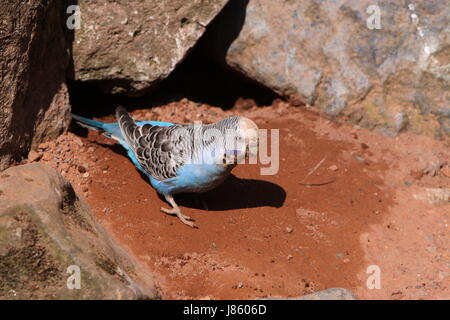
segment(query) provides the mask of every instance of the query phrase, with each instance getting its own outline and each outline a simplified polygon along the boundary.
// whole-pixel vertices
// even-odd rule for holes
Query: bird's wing
[[[178,169],[185,163],[188,156],[186,151],[189,150],[189,135],[185,133],[190,127],[179,124],[174,124],[170,126],[160,126],[147,123],[140,125],[136,124],[134,121],[123,108],[118,108],[116,112],[116,116],[123,135],[127,143],[133,150],[139,163],[146,170],[155,178],[159,180],[163,180],[175,177]]]

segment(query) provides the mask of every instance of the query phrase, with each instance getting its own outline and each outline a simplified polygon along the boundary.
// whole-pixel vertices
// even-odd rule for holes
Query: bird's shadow
[[[175,200],[180,206],[202,210],[221,211],[248,208],[252,208],[269,206],[278,208],[282,206],[286,198],[286,192],[282,187],[274,183],[262,180],[254,179],[245,179],[236,177],[233,173],[218,187],[208,192],[200,194],[192,193],[175,194]],[[108,148],[115,152],[125,157],[130,161],[125,150],[118,144],[111,145],[99,142],[94,142],[104,148]],[[148,181],[148,177],[140,171],[136,169],[144,180]],[[163,201],[164,197],[158,194]]]
[[[216,188],[208,192],[201,194],[195,194],[189,193],[176,195],[176,200],[178,204],[185,207],[194,208],[202,210],[221,211],[238,209],[264,207],[268,206],[278,208],[282,206],[286,198],[286,192],[282,187],[274,183],[262,180],[254,179],[245,179],[236,177],[233,173],[226,180],[226,181]]]

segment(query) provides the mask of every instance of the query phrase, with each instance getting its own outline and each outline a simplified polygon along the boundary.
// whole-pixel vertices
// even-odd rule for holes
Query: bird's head
[[[234,165],[247,162],[252,158],[256,159],[258,150],[258,128],[256,124],[251,120],[247,118],[243,117],[237,117],[237,125],[234,134],[228,135],[226,141],[226,163],[229,164]]]

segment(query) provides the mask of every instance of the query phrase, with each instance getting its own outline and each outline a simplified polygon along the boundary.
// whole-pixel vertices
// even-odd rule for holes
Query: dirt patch
[[[155,275],[164,299],[207,298],[233,299],[275,296],[292,297],[332,287],[345,287],[355,292],[359,298],[405,299],[418,298],[448,298],[449,273],[448,240],[448,201],[438,207],[427,200],[427,188],[449,189],[450,179],[444,174],[450,154],[448,143],[406,133],[394,138],[385,138],[374,132],[334,122],[305,109],[292,107],[279,100],[269,107],[240,106],[228,111],[184,100],[161,107],[137,110],[132,113],[134,119],[185,122],[197,121],[212,122],[234,114],[244,115],[254,120],[260,128],[280,129],[280,165],[277,175],[260,176],[261,165],[239,165],[224,184],[204,196],[209,210],[204,209],[199,195],[180,195],[176,198],[186,214],[196,219],[199,230],[188,228],[175,218],[161,213],[159,208],[166,205],[128,159],[122,149],[112,141],[95,132],[79,137],[70,132],[55,141],[41,146],[42,161],[60,170],[73,185],[77,193],[85,197],[101,222],[120,243],[146,264]],[[367,289],[366,282],[369,275],[365,272],[370,265],[378,265],[381,271],[381,289]],[[113,117],[105,117],[103,121],[113,121]]]

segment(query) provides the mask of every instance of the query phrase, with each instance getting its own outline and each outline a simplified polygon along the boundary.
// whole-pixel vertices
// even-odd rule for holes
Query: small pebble
[[[450,178],[450,165],[446,165],[442,167],[440,171],[441,171],[442,174],[449,178]]]
[[[33,150],[31,150],[28,155],[28,158],[29,162],[33,162],[38,161],[42,158],[43,154],[39,152],[37,152]]]
[[[81,165],[78,166],[78,171],[81,173],[86,173],[87,170],[85,169],[87,168]]]
[[[340,252],[338,252],[335,254],[336,258],[341,259],[345,256],[344,253]]]
[[[38,148],[42,150],[45,150],[49,148],[49,144],[48,142],[44,142],[40,144],[39,144]]]
[[[419,180],[424,176],[424,173],[421,171],[416,170],[412,170],[411,169],[410,174],[414,179]]]
[[[80,138],[76,137],[75,136],[74,141],[75,143],[81,147],[83,146],[83,143]]]
[[[70,168],[69,164],[65,163],[62,163],[59,167],[60,170],[64,172],[68,172],[69,166]]]

